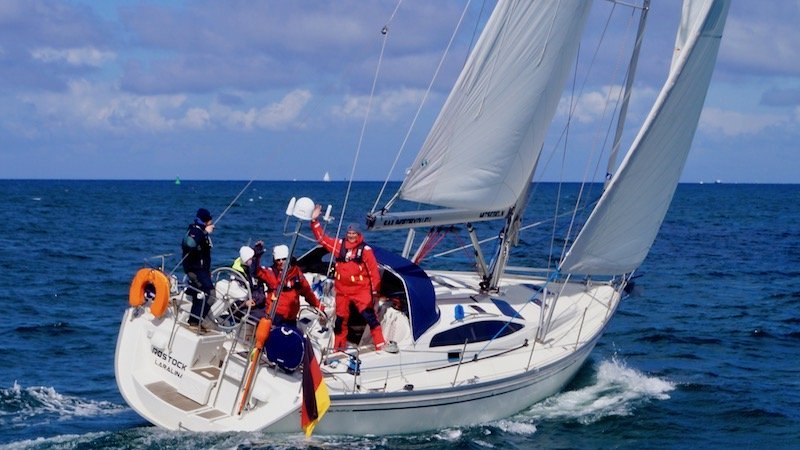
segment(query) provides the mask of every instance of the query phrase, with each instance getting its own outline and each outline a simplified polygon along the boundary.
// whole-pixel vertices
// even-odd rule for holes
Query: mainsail
[[[681,24],[676,40],[676,55],[673,59],[667,81],[620,167],[561,264],[560,272],[593,275],[611,275],[627,273],[638,268],[648,253],[668,209],[688,154],[702,109],[715,63],[729,5],[729,0],[685,1]]]
[[[573,64],[591,2],[582,0],[552,1],[509,0],[500,2],[495,9],[407,176],[400,189],[400,198],[412,201],[446,207],[473,210],[497,210],[512,207],[529,184],[545,135],[553,117],[569,70]]]

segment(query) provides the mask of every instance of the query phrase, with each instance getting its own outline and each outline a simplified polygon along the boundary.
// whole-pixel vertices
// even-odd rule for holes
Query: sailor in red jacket
[[[273,320],[273,325],[287,324],[296,327],[300,306],[300,296],[301,294],[309,304],[324,312],[324,306],[320,302],[301,270],[296,265],[290,264]],[[281,279],[281,272],[288,263],[287,258],[289,254],[287,245],[278,245],[273,248],[273,265],[269,267],[258,266],[256,276],[267,284],[268,289],[266,310],[268,314],[272,307]]]
[[[380,287],[380,272],[372,249],[364,243],[363,236],[357,226],[353,224],[348,227],[345,239],[338,239],[325,235],[318,220],[321,210],[321,205],[316,205],[312,215],[311,228],[317,241],[330,252],[336,261],[335,267],[336,319],[334,326],[334,349],[346,349],[349,313],[349,304],[354,304],[368,324],[376,350],[381,350],[384,345],[384,339],[379,321],[375,312],[373,299],[377,297]]]

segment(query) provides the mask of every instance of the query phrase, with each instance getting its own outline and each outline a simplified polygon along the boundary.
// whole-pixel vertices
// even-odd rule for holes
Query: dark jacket
[[[205,227],[196,223],[192,223],[188,228],[187,232],[182,242],[183,268],[185,273],[210,273],[211,269],[211,249],[213,246],[209,236],[205,231]]]

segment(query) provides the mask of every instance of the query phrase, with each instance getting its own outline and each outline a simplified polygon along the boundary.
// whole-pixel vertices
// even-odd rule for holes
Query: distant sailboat
[[[180,185],[181,183],[181,181],[179,177],[176,177],[175,182],[176,185]]]
[[[326,171],[323,177],[323,181],[327,182],[331,181],[331,180],[329,172]]]

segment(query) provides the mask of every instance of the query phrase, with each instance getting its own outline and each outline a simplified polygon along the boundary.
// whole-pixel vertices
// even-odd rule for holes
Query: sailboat
[[[409,230],[401,252],[373,248],[383,271],[379,314],[387,347],[377,351],[366,332],[344,352],[332,350],[332,330],[309,304],[302,308],[297,332],[280,328],[265,329],[234,307],[249,294],[246,285],[233,270],[222,268],[214,271],[215,297],[206,332],[187,328],[189,308],[186,282],[157,268],[141,268],[132,284],[117,343],[115,371],[120,392],[131,407],[154,425],[173,430],[308,432],[306,403],[321,400],[308,390],[322,386],[327,392],[315,416],[314,433],[370,435],[406,433],[483,423],[508,417],[562,390],[591,354],[625,295],[625,288],[649,251],[667,211],[689,151],[711,79],[729,5],[729,0],[686,0],[678,30],[675,51],[665,84],[628,150],[557,265],[540,273],[510,266],[543,143],[576,56],[591,2],[580,0],[551,1],[501,0],[496,6],[432,128],[397,193],[384,206],[368,214],[368,227],[374,231]],[[420,249],[412,253],[416,229],[435,231],[457,225],[469,233],[474,270],[424,269]],[[298,259],[311,282],[330,311],[335,287],[328,275],[325,252],[315,248]],[[292,252],[313,200],[302,198],[290,201],[286,213],[296,221]],[[497,223],[500,229],[494,254],[485,255],[476,228],[484,223]],[[314,385],[303,382],[312,372],[322,375]],[[404,201],[431,206],[402,209]]]
[[[323,181],[327,182],[331,181],[331,178],[329,172],[326,171],[323,176]]]

